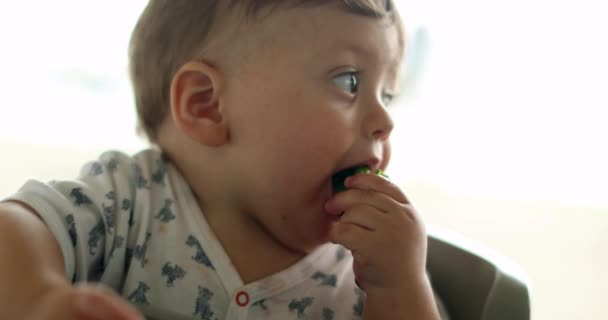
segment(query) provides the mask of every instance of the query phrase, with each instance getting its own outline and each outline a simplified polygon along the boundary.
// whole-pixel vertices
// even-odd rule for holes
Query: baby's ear
[[[170,101],[171,113],[177,127],[193,139],[202,144],[214,147],[222,145],[228,141],[228,128],[221,104],[220,94],[222,89],[223,78],[219,70],[207,63],[197,61],[193,61],[182,65],[173,78],[170,90]]]

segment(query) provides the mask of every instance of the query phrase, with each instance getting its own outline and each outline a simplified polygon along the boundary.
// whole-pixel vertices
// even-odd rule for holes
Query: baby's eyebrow
[[[391,70],[395,70],[395,75],[391,76],[397,77],[398,70],[401,68],[403,61],[396,55],[389,57],[388,61],[384,60],[380,57],[381,52],[372,47],[366,47],[354,42],[337,42],[333,48],[338,52],[351,52],[365,60],[368,61],[379,64],[386,64]]]
[[[380,62],[384,63],[385,62],[391,65],[391,67],[399,67],[402,63],[401,58],[400,60],[398,56],[398,52],[390,57],[390,61],[383,61],[380,57],[381,52],[375,48],[370,46],[364,46],[358,43],[350,41],[339,41],[334,43],[331,50],[338,52],[351,52],[369,61]]]
[[[358,56],[361,56],[367,59],[379,58],[374,50],[370,50],[370,48],[362,46],[359,44],[352,42],[348,42],[336,42],[333,49],[337,51],[344,52],[351,52]]]

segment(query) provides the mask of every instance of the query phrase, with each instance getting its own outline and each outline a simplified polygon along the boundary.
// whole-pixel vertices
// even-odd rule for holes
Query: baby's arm
[[[31,207],[17,202],[0,203],[0,242],[2,246],[0,253],[0,310],[0,319],[136,319],[140,319],[129,305],[109,291],[98,286],[84,286],[74,287],[65,279],[64,262],[58,243],[46,226]]]
[[[69,285],[64,276],[63,259],[56,241],[42,222],[29,207],[14,202],[0,203],[0,242],[2,246],[0,253],[0,310],[0,319],[19,319],[32,308],[29,303],[38,299],[52,288]]]
[[[431,286],[426,276],[411,278],[407,285],[399,288],[376,290],[366,290],[367,295],[364,312],[364,319],[398,319],[402,320],[409,319],[440,319],[434,298]]]
[[[46,226],[31,207],[17,202],[0,203],[0,241],[3,245],[0,253],[0,319],[118,319],[141,319],[129,305],[109,290],[98,286],[82,286],[74,287],[65,279],[64,262],[58,243]]]

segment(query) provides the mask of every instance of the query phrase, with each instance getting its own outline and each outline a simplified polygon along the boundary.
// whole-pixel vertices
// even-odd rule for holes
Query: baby
[[[76,180],[43,182],[30,181],[0,204],[0,319],[142,319],[138,310],[154,310],[186,319],[439,319],[441,306],[426,275],[426,234],[420,217],[398,185],[373,172],[354,175],[344,181],[346,190],[338,193],[332,186],[332,177],[361,165],[372,171],[386,169],[390,158],[389,138],[394,125],[387,111],[397,85],[405,44],[404,30],[392,0],[281,1],[235,0],[150,0],[133,31],[130,48],[130,68],[140,126],[154,147],[131,156],[114,150],[85,165]]]

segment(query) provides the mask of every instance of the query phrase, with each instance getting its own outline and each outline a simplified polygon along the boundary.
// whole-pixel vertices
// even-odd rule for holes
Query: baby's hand
[[[67,285],[59,289],[53,289],[42,297],[32,309],[29,314],[25,319],[30,320],[124,320],[143,320],[144,318],[131,306],[112,291],[100,285],[80,285],[72,287]]]
[[[425,272],[427,241],[424,226],[418,214],[399,187],[382,176],[367,173],[351,176],[345,181],[346,191],[338,193],[325,204],[326,211],[332,215],[342,215],[331,231],[330,240],[344,246],[352,251],[354,259],[353,267],[358,284],[363,290],[382,289],[397,290],[406,289],[410,283],[426,278]]]

